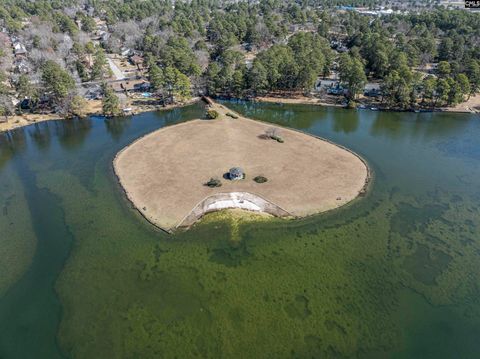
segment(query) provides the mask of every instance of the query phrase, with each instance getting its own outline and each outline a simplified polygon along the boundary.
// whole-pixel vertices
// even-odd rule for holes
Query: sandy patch
[[[480,113],[480,94],[478,94],[471,96],[467,101],[459,104],[453,107],[446,108],[442,109],[445,111],[452,112],[457,112],[476,113]]]

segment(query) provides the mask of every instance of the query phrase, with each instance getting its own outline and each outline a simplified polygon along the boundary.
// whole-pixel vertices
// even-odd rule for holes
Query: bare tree
[[[52,36],[53,36],[52,25],[49,23],[40,20],[37,18],[32,20],[31,24],[24,28],[24,30],[20,33],[20,37],[26,44],[29,49],[36,48],[41,50],[45,50],[53,47]]]
[[[76,36],[76,41],[83,46],[84,46],[91,41],[91,39],[89,35],[85,32],[83,31],[79,31],[79,32]]]
[[[208,52],[203,50],[198,50],[196,51],[195,52],[195,57],[196,55],[198,65],[199,65],[202,72],[203,73],[207,68],[210,60],[210,56]]]
[[[130,21],[118,23],[112,26],[111,33],[111,37],[113,37],[120,40],[123,45],[128,48],[132,48],[136,47],[137,43],[141,40],[143,36],[143,32],[139,25],[134,21],[132,20]]]
[[[113,36],[110,36],[107,41],[105,45],[106,45],[107,52],[108,51],[112,53],[120,53],[121,49],[123,45],[121,39]]]
[[[46,50],[33,49],[29,54],[29,58],[33,65],[37,68],[38,68],[45,62],[49,60],[52,60],[62,65],[62,66],[66,66],[62,58],[61,60],[52,49]]]
[[[275,139],[280,137],[280,131],[279,129],[274,127],[271,127],[265,130],[265,135],[269,138]]]
[[[4,56],[0,56],[0,72],[9,72],[13,65],[13,56],[11,47],[6,41],[8,40],[5,38],[0,38],[0,48],[3,55]]]
[[[67,118],[71,118],[75,117],[84,118],[87,114],[87,105],[86,100],[75,92],[70,92],[65,98],[58,102],[55,108],[56,112]]]
[[[2,123],[3,122],[7,122],[8,120],[8,116],[10,116],[14,114],[14,108],[12,100],[8,95],[4,94],[3,94],[1,95],[0,96],[0,115],[3,119]]]
[[[57,55],[58,56],[64,59],[65,59],[69,58],[70,50],[71,50],[73,45],[73,41],[69,35],[67,34],[56,34],[55,39],[56,37],[56,44],[55,51]]]
[[[150,27],[154,29],[158,29],[159,27],[159,20],[158,16],[154,15],[156,16],[151,16],[144,19],[140,22],[140,25],[141,29],[146,29],[149,27]]]
[[[255,26],[255,31],[257,35],[257,37],[255,40],[255,44],[256,44],[258,48],[264,48],[269,43],[272,41],[272,37],[270,31],[263,21],[263,19],[260,19]]]
[[[76,16],[78,9],[77,7],[64,7],[62,10],[62,12],[66,15],[71,18],[74,18]]]

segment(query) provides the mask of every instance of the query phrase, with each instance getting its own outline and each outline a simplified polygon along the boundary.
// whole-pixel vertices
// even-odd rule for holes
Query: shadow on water
[[[342,132],[347,134],[350,133],[357,131],[359,124],[359,117],[357,116],[342,116],[338,117],[335,117],[334,120],[333,130],[336,132]]]
[[[104,119],[105,127],[107,131],[115,141],[119,141],[122,135],[126,129],[130,126],[131,122],[131,117],[123,117],[119,118],[106,118]]]
[[[320,120],[325,118],[332,110],[332,109],[314,105],[308,105],[294,106],[294,110],[292,110],[292,106],[272,103],[262,103],[260,104],[246,101],[233,103],[229,101],[222,101],[220,102],[231,108],[239,111],[247,117],[267,122],[273,122],[286,127],[294,127],[301,130],[306,130]]]
[[[74,150],[82,145],[86,139],[92,127],[92,119],[87,118],[85,119],[74,119],[63,121],[53,121],[54,129],[61,145],[64,149],[69,150]]]
[[[428,139],[441,137],[443,135],[450,137],[453,133],[463,134],[469,124],[468,122],[459,117],[459,121],[455,121],[452,117],[458,117],[459,114],[426,113],[394,112],[374,112],[374,120],[370,129],[371,134],[377,137],[382,136],[391,139],[403,139],[407,138]]]
[[[29,134],[32,140],[35,142],[36,146],[40,151],[45,152],[50,148],[51,142],[51,136],[52,136],[48,122],[41,125],[37,123],[32,126],[28,131]]]
[[[0,133],[0,169],[10,160],[15,156],[25,151],[27,144],[27,140],[25,135],[25,131],[22,127],[18,129],[16,129],[2,133]]]
[[[35,183],[35,176],[28,168],[24,162],[20,160],[16,164],[25,189],[37,241],[36,252],[30,267],[20,280],[8,290],[4,297],[0,299],[0,358],[29,358],[48,359],[63,358],[56,344],[56,336],[61,313],[61,306],[54,289],[56,279],[61,270],[68,255],[72,240],[72,236],[65,224],[63,211],[57,198],[48,191],[37,187]]]

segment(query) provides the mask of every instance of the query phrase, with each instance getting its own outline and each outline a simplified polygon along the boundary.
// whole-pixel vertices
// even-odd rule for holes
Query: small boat
[[[370,110],[374,111],[378,111],[378,108],[376,107],[371,107]]]

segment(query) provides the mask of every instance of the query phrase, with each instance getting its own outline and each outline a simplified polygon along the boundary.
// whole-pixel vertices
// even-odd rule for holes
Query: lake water
[[[0,135],[0,358],[229,358],[476,358],[480,357],[480,148],[480,119],[473,115],[434,113],[394,113],[301,106],[228,102],[228,106],[253,118],[299,129],[340,143],[365,157],[375,176],[368,195],[341,209],[302,220],[288,221],[278,219],[245,222],[222,213],[211,215],[188,231],[170,236],[152,227],[130,207],[114,177],[111,164],[114,155],[134,139],[161,127],[203,116],[204,110],[201,105],[121,119],[45,122]]]

